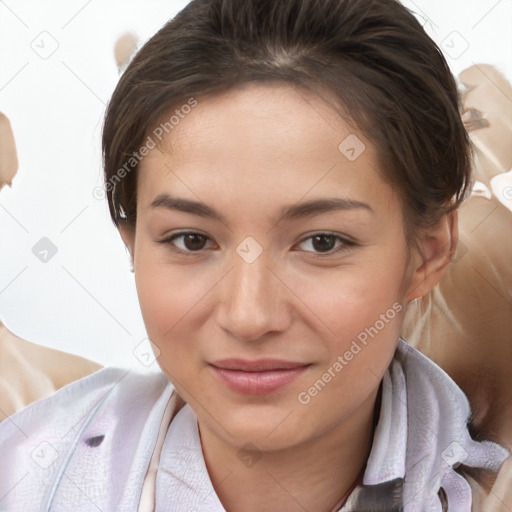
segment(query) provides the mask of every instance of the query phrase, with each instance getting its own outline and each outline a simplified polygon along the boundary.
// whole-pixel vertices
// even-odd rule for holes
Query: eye
[[[183,233],[178,233],[157,242],[166,245],[170,245],[172,249],[178,252],[189,253],[199,252],[205,247],[206,243],[209,239],[207,236],[197,232],[181,232]]]
[[[330,233],[327,232],[323,233],[318,233],[302,240],[299,245],[303,245],[303,249],[307,252],[312,252],[321,255],[327,253],[331,254],[346,250],[347,250],[356,244],[354,242],[343,237]],[[311,249],[304,248],[305,247],[309,247]]]

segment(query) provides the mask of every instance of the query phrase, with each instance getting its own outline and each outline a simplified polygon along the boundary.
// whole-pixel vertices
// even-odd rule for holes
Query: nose
[[[291,319],[290,306],[286,299],[286,287],[279,278],[275,269],[270,268],[268,260],[262,255],[254,262],[248,263],[236,255],[234,259],[234,266],[221,283],[221,295],[217,312],[217,320],[219,325],[237,339],[247,341],[256,341],[262,339],[267,334],[285,331],[288,327]]]

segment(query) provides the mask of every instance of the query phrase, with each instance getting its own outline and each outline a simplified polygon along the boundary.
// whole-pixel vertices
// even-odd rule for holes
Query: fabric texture
[[[191,409],[176,397],[167,378],[160,372],[151,374],[118,368],[106,368],[65,387],[52,396],[34,403],[0,424],[0,511],[135,511],[139,509],[142,488],[152,460],[159,460],[156,477],[156,510],[224,512],[208,477],[200,446],[196,419]],[[509,453],[496,443],[472,441],[467,426],[470,411],[467,398],[445,372],[401,339],[383,380],[380,416],[362,485],[354,490],[341,510],[345,512],[398,511],[471,512],[471,486],[460,472],[466,467],[495,474]],[[173,399],[170,425],[166,433],[159,459],[154,453],[164,414]]]

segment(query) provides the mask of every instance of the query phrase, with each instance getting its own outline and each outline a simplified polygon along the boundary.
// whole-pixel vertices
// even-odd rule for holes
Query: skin
[[[16,174],[18,169],[18,159],[15,141],[12,129],[9,120],[6,115],[0,112],[0,191],[4,185],[11,186],[12,181]]]
[[[365,465],[373,438],[372,420],[379,384],[395,350],[407,303],[431,289],[442,277],[457,238],[456,215],[451,214],[419,238],[424,258],[406,245],[400,197],[379,175],[376,149],[361,133],[350,128],[329,105],[313,93],[286,85],[252,84],[211,97],[198,98],[198,105],[171,131],[160,148],[153,149],[140,165],[136,226],[122,225],[119,231],[133,258],[135,277],[142,313],[150,339],[159,348],[158,364],[197,415],[205,463],[217,493],[227,511],[302,510],[329,511],[338,502]],[[297,379],[275,393],[254,397],[232,391],[216,377],[209,363],[224,358],[262,359],[276,358],[310,365]],[[371,326],[396,302],[404,308],[306,405],[298,402],[298,393],[307,391],[348,348],[360,332]],[[281,209],[307,201],[335,197],[361,202],[369,207],[342,209],[279,220]],[[152,204],[160,194],[199,201],[223,216],[222,221]],[[337,146],[353,132],[367,148],[353,162],[346,158]],[[256,240],[263,252],[250,264],[235,251],[248,235]],[[313,235],[327,232],[355,242],[351,246],[336,238],[315,242]],[[205,236],[191,241],[183,236],[169,242],[170,235],[191,231]]]

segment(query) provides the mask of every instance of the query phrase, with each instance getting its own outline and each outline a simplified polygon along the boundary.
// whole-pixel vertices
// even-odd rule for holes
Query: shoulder
[[[127,400],[137,400],[143,398],[147,401],[157,397],[169,383],[166,377],[160,372],[146,373],[129,368],[111,367],[106,367],[64,386],[48,397],[35,401],[12,416],[0,423],[0,442],[4,441],[6,437],[24,427],[31,433],[34,427],[43,428],[51,417],[51,423],[62,422],[66,423],[71,422],[78,416],[84,416],[91,412],[91,408],[103,401],[116,402],[120,403]]]
[[[12,333],[0,320],[0,421],[25,407],[31,403],[51,395],[58,389],[69,383],[86,376],[100,369],[101,365],[76,355],[53,349],[30,342]]]
[[[466,470],[493,479],[509,455],[508,451],[498,444],[488,441],[478,441],[472,438],[468,425],[471,418],[471,408],[468,399],[464,393],[444,370],[404,341],[400,340],[393,366],[402,370],[405,377],[405,397],[407,416],[407,442],[405,466],[406,473],[405,478],[404,497],[408,503],[417,499],[421,503],[429,503],[431,499],[437,504],[437,497],[441,488],[447,496],[448,508],[455,502],[465,503],[470,507],[473,489],[468,479],[461,476]]]
[[[469,470],[476,476],[488,475],[492,480],[509,455],[503,447],[488,441],[479,442],[471,438],[468,426],[471,411],[467,397],[451,378],[437,365],[400,338],[394,357],[382,381],[381,411],[363,481],[364,485],[357,488],[347,503],[346,510],[406,510],[470,510],[472,501],[478,503],[472,478],[464,478]]]
[[[104,504],[116,472],[130,474],[130,465],[137,461],[143,463],[150,456],[164,409],[173,391],[168,379],[160,372],[150,373],[125,368],[107,367],[62,388],[50,397],[35,402],[0,423],[0,496],[7,496],[2,504],[16,503],[27,511],[41,509],[41,504],[60,499],[64,500],[75,494],[78,501],[85,486],[92,485],[89,493],[85,487],[85,496]],[[103,471],[101,482],[96,481],[99,468]],[[124,464],[123,470],[116,467],[116,460]],[[81,493],[73,489],[77,484],[81,489]],[[69,479],[74,472],[77,480]]]

